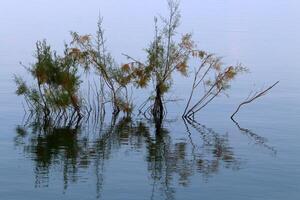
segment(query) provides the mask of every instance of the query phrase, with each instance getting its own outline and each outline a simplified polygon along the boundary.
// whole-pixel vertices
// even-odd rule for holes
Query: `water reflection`
[[[267,138],[261,136],[257,134],[250,129],[242,127],[241,126],[237,121],[232,118],[233,119],[231,119],[236,126],[240,131],[240,132],[248,137],[257,145],[259,145],[270,151],[273,155],[275,155],[277,154],[277,150],[273,147],[267,144],[268,141]]]
[[[41,127],[39,123],[31,123],[25,127],[19,126],[16,129],[15,145],[22,148],[24,152],[34,163],[35,183],[36,187],[48,187],[51,176],[55,176],[53,170],[57,172],[62,171],[62,175],[64,184],[65,191],[71,183],[77,183],[82,177],[81,172],[93,167],[96,179],[96,190],[97,198],[100,198],[103,190],[104,178],[106,161],[112,158],[115,152],[129,146],[133,150],[137,150],[142,153],[145,152],[145,160],[147,163],[147,170],[150,178],[149,183],[152,187],[152,193],[149,198],[154,200],[156,196],[166,199],[175,199],[175,189],[177,184],[183,187],[188,187],[192,177],[198,174],[202,175],[204,179],[207,179],[221,169],[228,168],[235,170],[239,169],[240,163],[239,159],[235,156],[233,148],[229,146],[228,136],[219,134],[208,128],[194,121],[186,121],[187,134],[183,135],[179,140],[171,136],[174,130],[169,130],[162,126],[158,131],[154,125],[142,120],[135,121],[129,118],[121,118],[109,123],[100,123],[103,125],[97,129],[97,134],[93,133],[96,129],[88,127],[78,129],[74,129],[47,127]]]

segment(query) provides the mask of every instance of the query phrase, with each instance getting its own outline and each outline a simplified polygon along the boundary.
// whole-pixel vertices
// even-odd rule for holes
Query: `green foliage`
[[[74,32],[71,33],[73,40],[71,43],[70,55],[75,59],[79,60],[81,64],[84,68],[86,72],[94,71],[99,78],[104,84],[100,84],[101,90],[101,95],[105,97],[109,93],[109,98],[105,101],[111,101],[113,108],[113,113],[117,114],[121,111],[125,112],[128,114],[130,114],[132,110],[130,99],[128,97],[128,92],[127,88],[132,82],[134,75],[130,72],[129,68],[119,68],[111,55],[107,50],[106,44],[104,36],[104,31],[102,25],[102,19],[100,18],[98,25],[98,30],[96,36],[94,37],[90,35],[79,35],[78,33]]]
[[[51,50],[51,47],[44,41],[36,43],[36,62],[31,66],[27,68],[33,78],[36,82],[36,85],[29,87],[22,78],[16,76],[15,81],[17,85],[17,95],[21,95],[25,97],[26,102],[30,105],[31,110],[35,112],[44,112],[45,117],[55,114],[59,110],[63,110],[64,114],[69,109],[76,111],[79,119],[80,117],[80,104],[79,89],[81,82],[78,73],[78,61],[69,55],[69,50],[67,46],[65,46],[65,51],[63,56],[58,56],[56,52]]]
[[[155,20],[155,33],[153,41],[150,44],[148,48],[146,48],[147,60],[142,63],[127,55],[125,56],[133,62],[123,65],[124,71],[130,71],[131,78],[137,87],[143,88],[148,86],[149,82],[153,82],[153,94],[149,95],[150,107],[152,111],[153,118],[155,118],[159,121],[161,121],[165,113],[164,103],[164,98],[172,86],[174,73],[176,72],[184,76],[188,76],[189,69],[188,62],[190,55],[190,50],[194,45],[190,39],[191,35],[189,34],[185,35],[181,41],[176,41],[175,37],[177,33],[177,29],[180,24],[180,20],[179,3],[176,1],[168,1],[169,9],[169,15],[166,19],[162,17],[160,23],[156,17]],[[152,95],[155,98],[150,98]],[[149,107],[145,109],[148,110]]]
[[[15,82],[17,86],[16,94],[19,96],[21,95],[25,95],[28,94],[29,90],[28,86],[27,86],[25,81],[20,77],[15,76],[14,79]]]
[[[29,87],[21,77],[14,77],[17,87],[16,94],[23,96],[31,110],[42,114],[47,117],[51,115],[57,115],[56,119],[66,118],[72,121],[75,113],[78,121],[86,109],[89,114],[93,110],[105,109],[105,103],[111,103],[114,116],[122,111],[128,115],[132,113],[134,107],[128,87],[133,87],[137,89],[148,87],[153,84],[151,93],[142,107],[144,115],[149,114],[160,124],[165,114],[166,97],[173,84],[173,77],[176,72],[187,78],[194,71],[194,79],[190,97],[188,101],[184,114],[191,115],[203,108],[215,98],[230,88],[231,81],[240,73],[248,70],[240,65],[225,67],[221,58],[198,49],[190,34],[183,35],[181,39],[176,40],[177,32],[181,18],[178,1],[168,0],[169,14],[166,18],[155,19],[154,38],[145,49],[146,61],[139,61],[128,55],[123,54],[131,61],[122,65],[117,64],[107,49],[101,17],[98,23],[98,30],[95,36],[89,35],[81,35],[75,32],[71,32],[72,40],[70,47],[66,44],[64,54],[60,56],[44,41],[36,43],[36,62],[27,69],[37,83]],[[84,99],[78,94],[82,81],[78,71],[82,70],[88,75],[96,75],[99,80],[92,89],[95,99],[90,100],[90,96]],[[194,67],[189,60],[195,60],[199,65]],[[98,103],[98,108],[90,106]],[[195,97],[197,93],[204,96]],[[204,91],[199,91],[204,86]],[[89,105],[83,104],[89,101]]]

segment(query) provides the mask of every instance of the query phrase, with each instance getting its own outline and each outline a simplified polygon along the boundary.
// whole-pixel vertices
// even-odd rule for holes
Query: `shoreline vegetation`
[[[154,19],[154,36],[149,46],[145,48],[146,60],[142,61],[138,60],[131,55],[123,54],[126,59],[125,64],[117,64],[107,48],[102,17],[98,22],[98,29],[95,35],[83,35],[71,31],[72,40],[69,44],[65,44],[64,53],[60,55],[44,40],[36,43],[35,60],[34,64],[25,67],[35,81],[34,85],[29,85],[21,76],[15,75],[14,79],[17,86],[16,94],[24,97],[26,104],[25,110],[30,112],[30,117],[41,122],[46,127],[50,126],[61,127],[78,128],[91,118],[98,123],[105,115],[107,110],[112,110],[112,124],[122,112],[125,117],[130,117],[137,107],[139,115],[155,123],[156,129],[160,130],[167,114],[166,103],[168,103],[168,93],[174,82],[173,77],[176,72],[185,77],[193,77],[190,93],[182,114],[183,120],[188,123],[196,122],[195,117],[199,112],[216,98],[230,89],[231,81],[241,74],[249,71],[241,64],[224,66],[222,59],[214,54],[198,49],[190,33],[183,34],[181,39],[177,41],[177,29],[180,24],[180,17],[179,2],[172,0],[168,0],[169,16]],[[274,85],[260,92],[251,93],[245,102],[241,103],[231,118],[237,114],[242,106],[252,102],[265,94],[279,83],[277,81]],[[132,98],[133,92],[150,87],[152,92],[145,97],[145,101],[140,105],[136,105]],[[83,95],[83,91],[88,94]]]

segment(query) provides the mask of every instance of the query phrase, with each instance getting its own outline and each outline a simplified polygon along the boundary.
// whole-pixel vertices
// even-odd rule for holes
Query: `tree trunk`
[[[162,95],[159,83],[156,87],[156,95],[152,111],[153,118],[157,128],[160,128],[161,126],[164,115],[164,109],[162,99]]]
[[[76,96],[72,95],[71,96],[71,100],[74,110],[77,114],[77,118],[76,127],[80,124],[80,122],[83,117],[81,113],[81,109],[79,103],[78,105],[78,100]],[[70,123],[72,123],[71,121]]]

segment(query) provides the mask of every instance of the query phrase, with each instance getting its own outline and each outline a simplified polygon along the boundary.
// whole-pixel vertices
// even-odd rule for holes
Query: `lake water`
[[[19,1],[15,0],[3,1],[0,5],[0,199],[7,200],[69,199],[76,200],[105,199],[126,199],[130,200],[153,199],[209,199],[264,200],[299,199],[300,195],[300,80],[299,61],[300,45],[300,2],[296,0],[243,0],[219,0],[181,1],[182,24],[179,33],[192,32],[200,48],[223,56],[226,64],[241,62],[250,69],[251,73],[243,75],[235,80],[228,97],[220,97],[199,114],[196,122],[186,125],[180,116],[184,106],[182,101],[168,105],[168,118],[159,135],[155,134],[155,126],[144,119],[129,120],[120,117],[112,128],[110,120],[106,120],[102,128],[87,125],[84,130],[75,133],[68,130],[54,130],[52,134],[42,135],[33,127],[24,129],[24,112],[21,99],[14,94],[15,86],[12,80],[14,73],[24,73],[19,61],[26,64],[33,61],[34,46],[36,41],[46,38],[55,48],[60,50],[64,42],[70,40],[69,32],[95,33],[99,11],[104,18],[104,25],[110,49],[118,62],[126,61],[121,54],[125,53],[143,58],[143,49],[153,37],[153,16],[166,13],[166,3],[160,0],[144,1],[91,0],[87,1],[71,0]],[[228,118],[240,102],[244,100],[252,89],[259,89],[273,83],[279,79],[281,83],[267,95],[242,109],[237,118],[240,127],[251,131],[242,131]],[[176,83],[172,90],[172,95],[183,99],[187,96],[191,81],[176,76]]]

